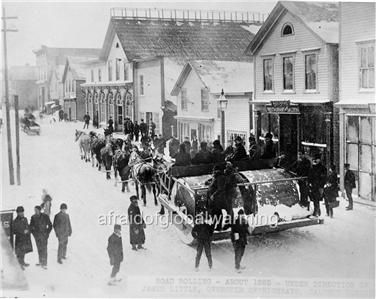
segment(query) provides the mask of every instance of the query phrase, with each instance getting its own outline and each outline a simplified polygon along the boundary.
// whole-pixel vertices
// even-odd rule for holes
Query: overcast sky
[[[35,56],[32,51],[39,48],[43,44],[47,46],[60,47],[86,47],[101,48],[110,18],[110,8],[115,7],[123,7],[193,9],[225,10],[250,11],[264,13],[269,13],[277,1],[253,2],[250,0],[243,2],[218,2],[211,1],[203,2],[193,0],[188,3],[187,1],[160,1],[156,2],[134,1],[108,2],[100,1],[96,2],[90,1],[80,1],[70,2],[54,1],[24,2],[14,1],[5,2],[6,14],[9,16],[18,16],[18,20],[8,20],[8,27],[18,29],[18,32],[12,32],[7,34],[8,44],[8,60],[9,66],[16,65],[23,65],[27,63],[35,66]]]

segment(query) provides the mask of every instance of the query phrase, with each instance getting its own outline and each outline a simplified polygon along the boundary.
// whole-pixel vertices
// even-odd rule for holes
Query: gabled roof
[[[85,61],[80,60],[74,57],[69,57],[66,59],[66,63],[64,67],[64,72],[62,78],[62,82],[65,82],[68,71],[70,71],[74,80],[85,80],[86,75],[85,72]]]
[[[247,62],[220,61],[197,60],[199,61],[190,61],[183,69],[170,95],[176,96],[178,95],[184,83],[191,71],[195,71],[205,87],[209,89],[210,93],[220,93],[223,88],[226,94],[248,93],[253,91],[253,63]]]
[[[9,80],[13,81],[24,80],[37,81],[38,79],[38,70],[36,66],[33,66],[25,65],[23,66],[13,66],[9,68]]]
[[[319,2],[287,1],[279,1],[276,5],[247,48],[246,53],[249,55],[254,54],[264,41],[282,16],[287,12],[291,13],[315,35],[325,43],[334,44],[338,44],[339,40],[339,4],[336,2]]]
[[[91,48],[62,48],[48,47],[44,45],[42,45],[40,49],[33,51],[36,55],[38,55],[42,53],[44,53],[49,57],[55,59],[57,64],[64,65],[66,57],[77,57],[88,58],[88,59],[92,58],[96,58],[99,56],[101,49]]]
[[[247,24],[231,22],[221,22],[187,21],[181,22],[173,20],[164,19],[156,20],[142,20],[122,18],[111,18],[104,42],[100,57],[105,60],[109,53],[113,38],[117,34],[125,53],[129,60],[145,59],[145,58],[162,56],[167,57],[179,57],[185,59],[207,59],[241,61],[247,61],[251,60],[244,53],[247,46],[252,39],[254,34],[242,27]]]

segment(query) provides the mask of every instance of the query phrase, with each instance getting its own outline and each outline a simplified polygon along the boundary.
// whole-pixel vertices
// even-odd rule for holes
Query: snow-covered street
[[[41,136],[29,136],[21,131],[21,186],[9,186],[7,163],[3,163],[2,209],[12,209],[20,205],[25,206],[25,215],[30,220],[35,205],[40,204],[42,188],[46,188],[52,197],[52,214],[56,215],[62,202],[67,204],[72,224],[73,234],[68,243],[68,259],[61,265],[57,263],[57,240],[54,233],[51,233],[48,246],[48,271],[35,266],[38,258],[34,238],[33,243],[34,252],[26,255],[26,261],[31,264],[24,272],[29,285],[29,291],[4,291],[1,296],[37,297],[48,296],[56,297],[73,296],[117,297],[134,295],[130,281],[137,281],[141,284],[144,275],[146,285],[147,275],[159,277],[177,277],[181,275],[198,278],[222,278],[226,276],[237,278],[316,279],[366,279],[374,279],[375,221],[375,210],[367,206],[356,205],[353,211],[345,211],[346,202],[342,200],[339,208],[335,209],[333,219],[324,216],[324,224],[311,227],[306,227],[264,236],[253,237],[247,247],[243,262],[247,268],[240,275],[234,271],[234,256],[231,241],[224,241],[213,244],[214,269],[209,272],[205,255],[201,258],[200,272],[194,272],[195,249],[186,245],[180,241],[174,227],[164,228],[156,224],[146,227],[146,250],[134,252],[130,248],[128,226],[122,226],[124,258],[119,275],[124,280],[116,286],[107,286],[111,269],[106,249],[108,238],[113,230],[113,224],[100,226],[99,217],[114,211],[114,214],[126,215],[129,204],[129,198],[135,191],[131,185],[131,193],[122,193],[120,183],[116,188],[114,179],[107,181],[104,172],[100,172],[80,159],[78,145],[74,141],[74,130],[82,127],[82,123],[51,123],[45,118],[41,123]],[[148,207],[140,207],[145,215],[156,215],[160,208],[153,205],[152,195],[148,194]],[[159,294],[143,292],[139,296],[156,296]],[[5,147],[3,142],[3,162],[7,161]],[[1,133],[4,142],[5,127]],[[322,205],[322,214],[326,209]]]

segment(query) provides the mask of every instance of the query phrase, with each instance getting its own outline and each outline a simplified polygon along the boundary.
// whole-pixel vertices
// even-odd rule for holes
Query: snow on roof
[[[202,60],[195,60],[188,63],[184,68],[171,93],[173,95],[177,95],[181,87],[191,71],[194,70],[205,86],[209,89],[211,93],[220,93],[223,88],[225,94],[253,92],[253,63],[247,62],[222,61]]]
[[[252,33],[252,34],[256,34],[261,27],[261,25],[241,25],[242,28]]]

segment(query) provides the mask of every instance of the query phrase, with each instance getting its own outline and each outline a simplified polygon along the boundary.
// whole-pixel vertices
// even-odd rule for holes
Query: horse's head
[[[75,142],[77,142],[80,137],[80,136],[84,134],[85,133],[76,129],[75,132]]]

